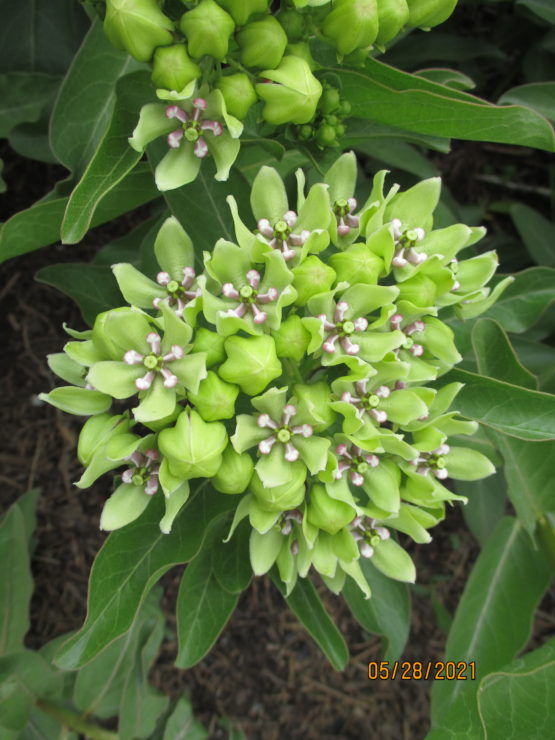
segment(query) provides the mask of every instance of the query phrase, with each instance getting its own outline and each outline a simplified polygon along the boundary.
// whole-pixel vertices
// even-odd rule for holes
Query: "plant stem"
[[[45,700],[38,700],[36,703],[37,708],[59,721],[63,725],[78,732],[83,734],[92,740],[118,740],[118,734],[104,729],[95,724],[89,722],[76,712],[64,708],[52,702]]]

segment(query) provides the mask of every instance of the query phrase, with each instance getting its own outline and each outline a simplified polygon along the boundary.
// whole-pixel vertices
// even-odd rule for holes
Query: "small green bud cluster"
[[[323,92],[318,104],[316,114],[311,123],[298,127],[298,138],[303,141],[313,141],[321,148],[339,146],[339,140],[345,133],[344,121],[349,116],[351,109],[349,101],[340,97],[340,91],[328,83],[323,83]]]
[[[314,140],[319,147],[335,146],[344,131],[343,120],[349,113],[348,101],[335,101],[338,92],[327,86],[323,95],[323,86],[314,74],[317,65],[311,55],[308,41],[312,38],[324,39],[335,46],[340,57],[351,55],[347,61],[354,62],[357,54],[364,56],[372,45],[382,46],[404,27],[433,25],[452,11],[456,0],[319,0],[295,3],[296,9],[284,3],[274,15],[267,0],[203,0],[174,19],[164,13],[164,4],[154,0],[106,0],[105,32],[114,45],[127,51],[140,62],[151,62],[153,83],[163,104],[149,103],[143,107],[138,125],[130,140],[133,147],[142,152],[148,143],[165,134],[171,149],[155,179],[160,190],[177,188],[192,181],[198,173],[201,159],[212,155],[217,165],[216,179],[225,180],[239,152],[239,140],[245,119],[255,104],[259,103],[259,117],[273,126],[292,124],[300,127],[298,136],[303,140]],[[207,110],[203,128],[194,109],[199,99]],[[184,126],[185,136],[171,124],[176,117]],[[210,132],[194,147],[200,135],[199,126]]]
[[[369,591],[359,560],[368,557],[388,576],[413,582],[415,576],[413,563],[394,535],[398,531],[421,543],[430,541],[429,529],[444,517],[445,504],[462,499],[444,485],[446,477],[471,480],[492,474],[494,467],[485,456],[463,445],[461,436],[474,433],[477,424],[458,418],[452,404],[462,385],[433,383],[461,359],[441,311],[454,311],[463,318],[476,316],[492,304],[508,282],[502,281],[491,291],[486,286],[498,263],[494,251],[460,260],[458,254],[482,238],[483,230],[459,224],[433,230],[433,212],[439,199],[440,179],[426,180],[401,193],[397,185],[384,192],[385,171],[377,174],[367,200],[359,205],[353,196],[358,168],[353,153],[341,155],[323,179],[305,192],[303,172],[297,171],[297,201],[292,208],[278,171],[264,166],[253,183],[251,205],[257,228],[251,229],[241,220],[234,198],[227,198],[235,226],[236,242],[220,239],[204,257],[203,271],[196,274],[192,241],[174,216],[162,223],[153,248],[160,269],[153,280],[125,262],[112,267],[127,306],[99,314],[90,332],[73,332],[62,353],[49,357],[50,367],[69,384],[42,397],[69,413],[90,416],[79,437],[78,458],[86,468],[77,485],[83,489],[109,470],[123,469],[101,515],[101,528],[112,531],[138,518],[154,495],[164,497],[167,509],[159,526],[166,533],[190,494],[190,480],[208,479],[215,490],[238,498],[229,537],[243,518],[251,524],[250,555],[254,574],[263,574],[275,563],[288,590],[313,567],[335,593],[350,575],[368,597]]]

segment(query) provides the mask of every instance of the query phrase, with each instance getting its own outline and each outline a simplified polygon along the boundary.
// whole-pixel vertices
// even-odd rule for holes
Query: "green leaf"
[[[159,521],[163,514],[164,505],[161,496],[157,496],[141,517],[127,527],[110,535],[97,555],[90,576],[87,618],[83,627],[64,644],[56,658],[56,663],[60,668],[73,669],[85,665],[115,639],[128,630],[143,599],[162,575],[174,565],[181,564],[193,558],[201,546],[207,525],[213,518],[233,505],[232,497],[217,494],[203,487],[185,506],[174,524],[170,537],[160,533]]]
[[[508,104],[526,106],[536,111],[545,118],[552,122],[555,122],[555,82],[536,82],[515,87],[505,92],[498,101],[499,105]]]
[[[521,364],[506,334],[500,325],[492,319],[482,318],[475,323],[472,329],[471,339],[479,370],[483,375],[534,390],[537,390],[537,378]]]
[[[231,539],[227,542],[223,541],[229,530],[229,523],[225,521],[212,548],[212,562],[213,572],[220,585],[232,594],[239,594],[246,589],[252,577],[252,570],[249,557],[249,537],[252,530],[247,520],[243,521],[237,527]]]
[[[182,696],[179,698],[171,715],[166,722],[164,733],[163,740],[206,740],[208,733],[201,723],[196,720],[193,714],[193,709],[190,700]]]
[[[390,126],[359,118],[352,118],[347,121],[347,130],[341,141],[343,149],[352,148],[364,151],[367,142],[371,143],[373,139],[406,142],[444,153],[448,152],[450,148],[448,140],[442,137],[426,135],[404,130],[396,126]]]
[[[442,383],[460,382],[465,384],[457,396],[456,407],[462,416],[475,420],[493,429],[517,438],[532,441],[541,441],[555,439],[555,396],[537,391],[533,391],[505,382],[500,381],[461,369],[454,369],[442,377]]]
[[[238,593],[233,594],[221,586],[214,573],[212,562],[212,544],[214,540],[214,532],[212,532],[206,545],[186,569],[180,584],[177,600],[177,629],[179,646],[176,664],[179,668],[190,668],[203,658],[213,645],[236,607],[239,598]]]
[[[555,25],[555,9],[552,4],[551,0],[516,0],[515,6],[524,7],[532,11],[535,15],[553,25]]]
[[[47,3],[38,3],[33,0],[2,0],[1,8],[2,16],[2,24],[0,28],[0,69],[7,72],[17,71],[40,72],[57,75],[64,74],[74,55],[89,24],[87,16],[80,4],[67,2],[67,0],[51,0]]]
[[[528,640],[533,614],[550,581],[550,574],[542,552],[536,548],[518,521],[508,517],[501,520],[480,554],[470,576],[458,606],[446,645],[446,660],[474,662],[478,679],[501,667],[515,656]],[[452,711],[465,693],[473,690],[474,684],[470,681],[435,681],[432,690],[432,721],[434,725],[440,724],[447,713]]]
[[[61,228],[62,243],[73,244],[82,240],[90,226],[93,215],[101,199],[118,183],[123,180],[138,163],[142,155],[130,147],[128,140],[129,132],[137,119],[142,102],[149,96],[151,88],[149,76],[143,72],[136,72],[119,79],[116,84],[116,100],[112,118],[104,136],[100,142],[81,179],[69,198]]]
[[[288,605],[310,635],[318,645],[334,669],[340,672],[344,669],[349,659],[349,654],[347,646],[343,637],[328,613],[312,583],[308,578],[298,580],[289,596],[284,598]],[[285,594],[285,586],[277,575],[272,574],[272,580],[283,595]]]
[[[502,327],[507,331],[519,333],[526,331],[536,323],[555,299],[555,269],[547,267],[535,267],[523,271],[515,275],[515,280],[504,292],[494,305],[487,312],[486,316],[497,320]]]
[[[540,265],[551,266],[555,265],[555,226],[536,210],[522,203],[516,203],[510,207],[510,214],[527,250],[536,263]],[[555,298],[555,289],[551,292]]]
[[[57,190],[54,190],[46,197],[29,208],[16,214],[0,226],[0,262],[51,244],[59,240],[61,226],[68,199],[57,197]],[[147,163],[141,163],[122,181],[115,186],[100,202],[91,222],[91,227],[105,223],[158,197],[159,193],[154,186],[151,173]]]
[[[89,326],[93,325],[95,318],[99,313],[122,305],[124,301],[112,271],[108,266],[82,263],[61,263],[44,267],[36,273],[35,277],[38,281],[56,288],[73,299],[78,305],[85,321]]]
[[[498,522],[505,515],[507,496],[507,486],[501,472],[497,472],[496,474],[485,479],[470,482],[466,481],[453,481],[457,494],[468,497],[468,502],[463,508],[463,515],[467,525],[482,547]]]
[[[61,676],[56,676],[47,662],[40,654],[29,650],[14,652],[0,657],[0,730],[22,731],[26,725],[28,717],[36,698],[49,696],[61,690]]]
[[[23,639],[30,625],[29,608],[33,587],[28,548],[28,536],[22,511],[16,503],[8,511],[0,522],[0,559],[3,565],[0,574],[0,655],[23,648]]]
[[[547,511],[555,511],[555,479],[552,473],[552,461],[555,454],[555,442],[546,442],[540,445],[495,433],[491,434],[505,461],[504,474],[507,482],[509,497],[522,524],[530,534],[534,532],[537,520]],[[472,339],[479,372],[489,376],[500,376],[510,382],[531,386],[535,379],[516,361],[513,350],[506,335],[497,323],[489,319],[481,319],[473,328]]]
[[[59,84],[59,77],[41,73],[12,72],[0,74],[0,138],[6,138],[16,126],[22,123],[34,122],[38,121],[45,107]]]
[[[372,594],[371,599],[365,599],[363,594],[352,579],[347,579],[342,592],[346,602],[357,621],[367,632],[380,635],[384,644],[384,660],[394,661],[400,658],[407,642],[410,626],[411,607],[409,590],[406,584],[393,580],[385,576],[371,564],[371,559],[361,559],[360,564],[364,575],[370,586]]]
[[[469,77],[463,73],[457,70],[446,68],[429,68],[425,69],[419,69],[415,74],[433,82],[463,91],[472,89],[476,87],[474,81]]]
[[[109,123],[116,100],[116,81],[122,76],[141,67],[131,57],[113,47],[104,34],[101,23],[98,19],[91,27],[73,61],[66,77],[61,87],[51,119],[50,140],[51,149],[58,159],[63,164],[77,177],[82,174],[96,149]]]
[[[351,102],[353,116],[395,126],[419,133],[479,141],[492,141],[533,147],[549,151],[555,151],[555,134],[548,121],[531,109],[520,106],[496,106],[475,97],[394,69],[373,59],[368,59],[365,69],[354,69],[336,68],[329,70],[340,79],[342,86],[342,95]]]
[[[220,183],[214,179],[215,167],[208,157],[202,164],[199,174],[193,183],[175,190],[163,192],[164,197],[172,212],[192,239],[200,265],[202,250],[211,250],[218,239],[222,238],[235,242],[235,235],[231,213],[225,202],[226,197],[231,193],[236,198],[241,215],[250,213],[249,199],[250,195],[250,188],[246,179],[233,167],[228,180]],[[147,149],[153,168],[157,165],[167,150],[166,141],[155,141]]]

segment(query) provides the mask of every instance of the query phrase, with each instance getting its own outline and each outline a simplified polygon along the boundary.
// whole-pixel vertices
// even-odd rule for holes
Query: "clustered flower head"
[[[309,42],[314,39],[334,47],[339,60],[352,64],[362,63],[374,45],[380,49],[403,30],[417,27],[428,28],[444,21],[453,12],[456,0],[295,0],[294,7],[284,1],[276,14],[271,10],[269,0],[201,0],[181,13],[178,3],[167,9],[157,0],[106,0],[104,29],[111,42],[141,62],[152,62],[152,78],[160,103],[148,103],[142,107],[139,121],[130,139],[131,146],[141,153],[155,139],[165,135],[169,150],[157,166],[155,175],[158,188],[163,191],[180,187],[191,182],[197,177],[203,158],[212,157],[216,165],[216,180],[226,180],[231,166],[238,156],[244,120],[254,107],[257,119],[273,126],[288,125],[300,140],[314,142],[317,147],[335,147],[345,132],[344,119],[350,114],[351,106],[328,81],[322,84],[314,73],[320,67],[312,57]]]
[[[100,527],[111,531],[137,519],[155,496],[163,497],[167,506],[160,529],[166,533],[199,481],[209,480],[211,495],[236,495],[237,504],[229,537],[241,520],[248,519],[251,527],[250,556],[254,574],[262,574],[275,564],[288,590],[313,567],[336,593],[349,575],[368,597],[369,589],[359,561],[368,558],[389,577],[410,581],[415,579],[413,562],[398,541],[397,532],[423,543],[430,540],[428,529],[444,518],[445,504],[461,499],[445,485],[447,478],[472,480],[492,474],[494,467],[484,455],[464,446],[463,437],[476,431],[476,423],[458,418],[453,408],[460,383],[441,383],[441,377],[461,359],[449,327],[440,317],[444,309],[463,318],[477,316],[494,302],[507,283],[499,282],[493,291],[485,286],[498,264],[494,251],[461,259],[459,253],[479,240],[484,230],[459,224],[433,230],[433,213],[441,191],[439,178],[422,181],[405,192],[384,188],[385,172],[377,173],[367,201],[355,201],[356,158],[350,152],[339,157],[323,179],[306,192],[303,172],[297,171],[297,203],[289,203],[284,184],[275,169],[263,167],[254,181],[251,194],[252,221],[244,221],[232,196],[228,199],[235,227],[236,242],[221,239],[203,256],[204,270],[194,270],[194,248],[182,225],[172,216],[162,224],[153,247],[160,269],[154,281],[127,263],[112,266],[121,291],[130,305],[99,314],[91,331],[74,333],[61,354],[50,356],[50,367],[69,384],[43,397],[64,411],[89,416],[81,432],[78,455],[86,470],[77,485],[84,488],[109,470],[121,469],[116,489],[103,508]]]

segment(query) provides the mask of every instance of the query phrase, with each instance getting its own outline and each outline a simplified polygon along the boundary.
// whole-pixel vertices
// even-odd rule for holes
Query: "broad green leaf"
[[[163,634],[165,620],[159,604],[161,592],[157,586],[143,602],[129,630],[123,635],[111,643],[104,651],[88,664],[80,669],[76,675],[72,697],[73,703],[80,712],[86,715],[94,715],[100,718],[114,717],[119,713],[122,697],[127,690],[128,679],[138,665],[142,673],[141,651],[153,640],[156,654]],[[147,691],[148,682],[145,677],[135,682],[139,690]]]
[[[537,390],[537,378],[520,363],[503,328],[494,320],[486,318],[481,318],[474,325],[472,329],[472,344],[477,361],[477,365],[481,374],[519,386],[533,390]]]
[[[78,304],[85,321],[89,326],[93,325],[96,315],[101,312],[121,306],[125,303],[111,269],[107,266],[82,263],[60,263],[45,267],[38,271],[35,276],[38,281],[56,288],[73,299]]]
[[[375,137],[357,142],[349,143],[354,149],[367,155],[387,166],[403,170],[423,179],[438,176],[438,171],[431,161],[410,144],[401,139]]]
[[[363,594],[352,579],[347,579],[342,593],[352,613],[359,623],[367,632],[380,635],[384,644],[384,660],[394,661],[400,658],[406,645],[410,627],[411,604],[409,591],[406,584],[391,579],[385,576],[373,566],[370,559],[361,559],[360,564],[365,577],[371,588],[372,595],[369,599],[365,599]]]
[[[31,711],[27,720],[27,724],[23,730],[18,736],[18,740],[78,740],[78,735],[71,731],[58,720],[35,707]],[[6,740],[11,740],[7,737]]]
[[[508,740],[517,740],[521,738],[545,738],[551,736],[555,723],[555,640],[552,639],[549,643],[506,666],[502,671],[491,673],[481,683],[477,697],[480,720],[486,737],[502,737]]]
[[[498,300],[484,315],[497,320],[506,331],[519,333],[526,331],[533,326],[555,300],[555,269],[547,267],[535,267],[523,271],[517,274],[513,283],[506,289]]]
[[[16,214],[0,226],[0,263],[6,260],[51,244],[59,240],[62,221],[68,200],[66,197],[53,197],[40,201],[27,209]],[[123,181],[115,186],[100,202],[95,212],[91,224],[93,228],[160,196],[154,185],[148,163],[140,163]]]
[[[538,265],[551,266],[555,265],[555,225],[534,209],[522,203],[516,203],[510,207],[510,214],[528,252]],[[555,299],[555,289],[551,292]]]
[[[235,237],[231,213],[226,202],[226,197],[232,193],[238,203],[239,211],[244,219],[250,214],[249,198],[250,188],[246,179],[234,167],[231,171],[229,179],[224,182],[219,182],[214,179],[215,167],[209,158],[202,164],[199,174],[193,183],[177,189],[164,192],[164,197],[169,207],[193,241],[196,253],[201,261],[202,250],[211,250],[218,239],[222,238],[234,242]],[[146,149],[153,166],[158,163],[167,150],[167,143],[163,141],[155,141]]]
[[[208,732],[200,722],[195,719],[192,706],[190,700],[182,696],[178,700],[172,713],[168,719],[165,726],[163,740],[206,740],[208,737]]]
[[[101,23],[98,19],[91,27],[72,63],[67,75],[61,87],[51,120],[50,137],[51,149],[58,159],[63,164],[77,177],[81,175],[96,149],[108,125],[116,99],[115,83],[122,76],[141,67],[132,58],[125,53],[114,48],[104,34]]]
[[[496,474],[485,479],[474,481],[454,481],[455,491],[460,495],[467,497],[468,503],[464,506],[462,511],[466,523],[482,547],[497,523],[505,514],[507,498],[507,487],[502,473],[499,470]]]
[[[454,369],[442,377],[442,385],[451,382],[460,382],[465,384],[457,396],[456,407],[462,416],[478,421],[494,430],[521,439],[532,441],[544,441],[555,439],[555,395],[530,390],[505,382],[460,369]]]
[[[223,542],[229,531],[229,523],[225,521],[212,547],[212,565],[214,575],[222,587],[233,594],[239,594],[246,589],[253,575],[249,557],[249,539],[252,529],[246,520],[239,524],[230,540]]]
[[[36,488],[27,492],[21,496],[14,502],[13,506],[18,508],[22,512],[24,529],[29,551],[31,552],[34,548],[34,540],[33,536],[36,526],[37,521],[36,514],[36,509],[38,498],[40,494],[40,489]]]
[[[331,70],[342,83],[342,95],[351,102],[353,116],[399,127],[419,133],[437,135],[452,138],[515,144],[523,146],[530,146],[548,151],[555,151],[555,133],[547,120],[531,109],[520,106],[496,106],[472,96],[389,67],[371,58],[364,69],[335,68]]]
[[[555,123],[555,82],[536,82],[531,84],[521,85],[513,88],[504,93],[498,101],[499,105],[508,104],[526,106],[532,108],[545,118]]]
[[[221,586],[213,571],[211,546],[214,542],[212,532],[207,544],[186,569],[180,584],[177,600],[177,630],[179,646],[176,664],[179,668],[189,668],[202,659],[214,644],[237,605],[239,595],[231,593]]]
[[[33,587],[28,548],[28,537],[23,512],[15,503],[0,521],[0,561],[2,565],[0,572],[0,655],[23,648],[23,639],[30,625],[29,608]]]
[[[491,432],[492,437],[503,456],[505,462],[504,473],[507,483],[509,497],[523,526],[531,535],[534,531],[537,519],[546,511],[555,511],[555,479],[552,473],[552,461],[555,454],[555,442],[551,441],[540,444],[512,438],[502,434]],[[504,331],[498,324],[490,319],[480,319],[472,330],[472,339],[479,372],[485,375],[499,377],[509,382],[530,387],[535,380],[515,359],[514,352]]]
[[[159,521],[163,515],[164,503],[161,496],[157,496],[141,517],[126,527],[111,534],[97,555],[90,576],[87,617],[84,626],[64,644],[57,656],[56,663],[60,668],[73,669],[85,665],[115,639],[128,630],[140,605],[152,587],[166,571],[193,558],[201,546],[206,528],[212,519],[233,505],[232,498],[202,487],[195,496],[185,506],[175,522],[170,536],[160,533]]]
[[[306,157],[300,151],[293,149],[289,150],[282,156],[280,160],[276,159],[274,155],[262,146],[256,143],[256,138],[251,145],[245,145],[243,137],[241,140],[241,149],[235,164],[235,168],[241,172],[251,185],[255,177],[263,166],[270,166],[275,168],[283,179],[293,172],[299,167],[305,166],[307,161]]]
[[[404,130],[394,125],[390,126],[359,118],[352,118],[347,121],[347,130],[341,141],[343,149],[351,148],[363,150],[366,142],[374,138],[393,141],[400,140],[445,153],[450,149],[449,143],[445,138],[437,136],[431,136]]]
[[[318,645],[334,669],[340,672],[344,669],[349,659],[349,654],[347,646],[343,637],[324,606],[312,582],[308,578],[298,579],[294,588],[288,597],[284,597],[288,605],[306,630]],[[271,574],[273,582],[284,596],[286,588],[277,575]]]
[[[483,34],[475,34],[463,36],[459,33],[448,33],[437,27],[430,33],[415,29],[399,43],[387,50],[384,61],[394,67],[414,69],[429,65],[440,60],[444,63],[472,61],[479,59],[492,59],[498,62],[506,59],[506,55],[498,45],[483,38]]]
[[[555,8],[550,0],[516,0],[516,5],[527,8],[535,14],[535,15],[553,25],[555,25]]]
[[[531,541],[529,536],[516,519],[507,517],[501,520],[482,550],[469,578],[458,606],[446,645],[446,660],[463,661],[475,661],[476,675],[478,679],[499,668],[514,657],[528,640],[534,612],[550,581],[550,574],[542,553]],[[434,726],[439,724],[466,692],[472,691],[475,686],[472,681],[435,681],[432,690],[432,721]]]
[[[59,75],[64,74],[74,55],[89,24],[87,16],[80,4],[59,0],[51,0],[47,3],[38,3],[34,0],[2,0],[1,7],[2,23],[0,27],[0,69],[7,72],[15,71],[40,72]]]
[[[476,87],[474,81],[469,77],[463,73],[457,70],[446,68],[438,68],[433,68],[419,69],[415,74],[430,81],[456,89],[463,91],[472,89]]]
[[[0,73],[0,138],[6,138],[16,126],[22,123],[35,122],[39,120],[43,110],[59,85],[60,77],[37,72],[33,73],[20,72]]]
[[[138,117],[142,103],[148,98],[151,88],[149,77],[143,72],[136,72],[119,79],[116,84],[116,100],[113,115],[105,134],[93,155],[81,179],[69,198],[61,228],[62,243],[73,244],[79,242],[86,234],[97,206],[104,196],[129,174],[139,161],[142,156],[129,145],[128,137]]]
[[[0,731],[5,730],[15,732],[23,730],[27,722],[28,716],[37,697],[47,697],[59,691],[61,687],[61,678],[55,675],[47,662],[39,653],[28,650],[16,651],[0,657]]]

